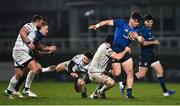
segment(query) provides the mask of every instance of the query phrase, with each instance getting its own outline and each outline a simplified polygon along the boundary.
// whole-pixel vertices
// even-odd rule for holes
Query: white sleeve
[[[76,56],[72,58],[72,62],[73,60],[77,65],[80,61],[82,56],[80,55],[76,55]]]
[[[23,26],[26,27],[30,33],[33,29],[31,25],[30,24],[30,23],[28,23]]]

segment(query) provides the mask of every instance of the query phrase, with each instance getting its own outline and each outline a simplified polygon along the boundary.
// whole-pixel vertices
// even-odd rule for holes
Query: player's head
[[[138,27],[140,24],[142,20],[142,17],[140,13],[138,12],[132,12],[131,15],[129,22],[129,25],[134,28]]]
[[[32,19],[32,21],[34,24],[35,22],[38,29],[41,27],[43,20],[42,16],[36,15],[34,15]]]
[[[85,64],[89,64],[89,63],[91,60],[93,56],[91,52],[87,51],[85,53],[84,51],[83,63]]]
[[[148,14],[144,16],[144,25],[149,28],[152,28],[153,24],[153,22],[154,18],[149,14]]]
[[[110,44],[111,46],[114,39],[114,35],[108,35],[107,37],[106,35],[105,42]]]
[[[48,32],[48,23],[44,21],[43,20],[41,27],[39,31],[40,31],[43,36],[46,36]]]

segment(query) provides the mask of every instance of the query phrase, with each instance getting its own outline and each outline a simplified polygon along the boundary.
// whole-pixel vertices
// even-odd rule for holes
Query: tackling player
[[[105,71],[108,64],[110,58],[116,59],[118,60],[122,59],[125,55],[126,54],[132,51],[131,50],[129,47],[126,47],[122,52],[118,53],[114,52],[111,48],[112,43],[114,38],[113,36],[107,36],[107,39],[106,37],[105,42],[100,45],[97,50],[94,56],[90,65],[90,68],[88,70],[89,77],[91,81],[96,83],[104,85],[102,87],[102,88],[97,91],[97,94],[99,98],[102,98],[105,93],[105,91],[106,91],[113,87],[115,83],[115,81],[110,77],[104,74],[104,70]]]
[[[81,92],[82,98],[86,98],[87,96],[87,90],[85,86],[85,84],[91,83],[90,82],[89,77],[87,73],[91,60],[93,56],[91,53],[92,52],[85,52],[84,54],[80,54],[75,56],[70,60],[60,63],[56,66],[54,67],[56,68],[52,69],[52,66],[48,67],[41,71],[44,72],[54,71],[57,72],[63,72],[65,71],[69,73],[75,80],[74,86],[76,91],[77,92]]]
[[[15,70],[15,74],[10,81],[8,88],[4,91],[4,94],[10,97],[9,98],[9,99],[13,99],[12,92],[13,92],[16,85],[19,80],[20,79],[22,78],[25,72],[24,70],[30,70],[30,71],[27,76],[24,92],[26,94],[31,97],[37,97],[37,95],[30,90],[30,87],[35,75],[39,73],[41,69],[41,66],[38,61],[34,58],[33,54],[34,52],[38,52],[48,54],[48,53],[51,54],[51,53],[56,51],[56,47],[54,46],[46,46],[42,45],[40,41],[41,41],[42,37],[46,36],[48,32],[48,25],[44,20],[43,22],[42,17],[38,16],[34,16],[32,22],[33,23],[28,23],[24,25],[19,34],[15,43],[15,45],[13,49],[13,55]],[[39,31],[37,31],[37,26],[41,27]]]

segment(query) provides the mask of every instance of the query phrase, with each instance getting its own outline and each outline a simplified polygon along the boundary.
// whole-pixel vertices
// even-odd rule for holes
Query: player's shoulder
[[[98,49],[101,51],[103,51],[111,49],[109,44],[105,42],[103,43],[102,43]]]
[[[73,59],[79,59],[83,57],[83,54],[78,54],[74,56]]]

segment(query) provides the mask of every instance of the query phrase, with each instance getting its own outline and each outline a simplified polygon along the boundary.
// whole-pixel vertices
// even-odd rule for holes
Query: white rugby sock
[[[100,89],[100,93],[104,93],[105,91],[109,89],[107,86],[108,85],[102,85],[104,86]]]
[[[34,78],[36,74],[34,72],[30,71],[27,76],[25,86],[25,88],[30,88],[33,80],[34,80]]]
[[[13,91],[18,81],[15,76],[15,74],[11,79],[7,89],[10,91]]]
[[[49,67],[43,68],[42,68],[41,72],[50,72],[51,71],[50,66]]]

